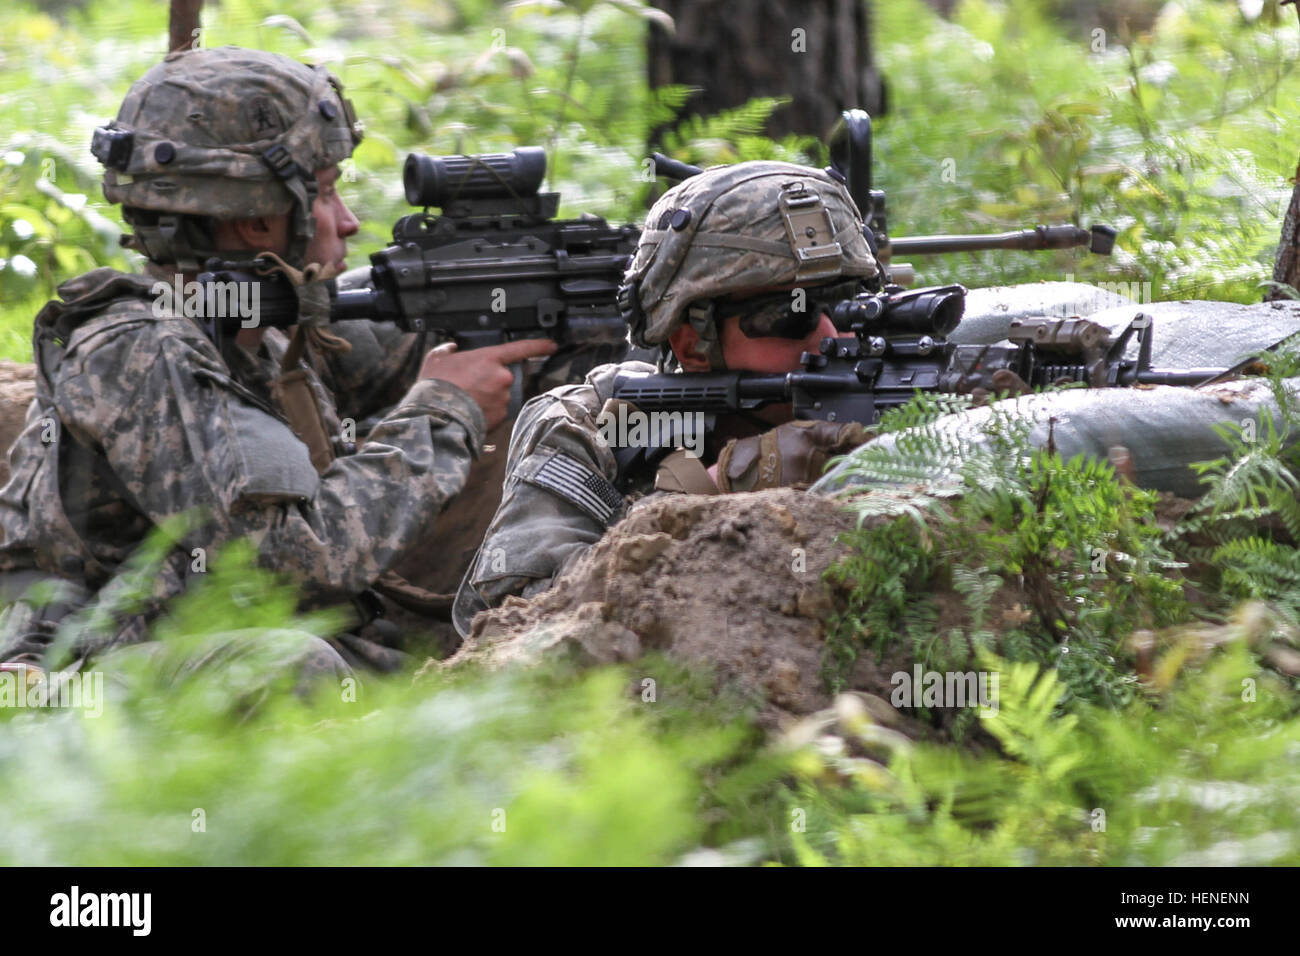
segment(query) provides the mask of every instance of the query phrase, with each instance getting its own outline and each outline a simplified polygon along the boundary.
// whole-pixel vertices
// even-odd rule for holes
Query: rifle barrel
[[[1096,237],[1100,226],[1090,230],[1071,225],[1041,226],[1030,229],[995,234],[963,236],[955,235],[940,235],[894,238],[890,241],[891,254],[929,254],[1000,249],[1036,250],[1069,248],[1077,246],[1089,245],[1099,254],[1109,254],[1109,248],[1100,248]]]
[[[1193,368],[1173,370],[1150,369],[1137,372],[1137,380],[1139,384],[1152,385],[1168,385],[1186,387],[1192,387],[1207,383],[1209,380],[1222,377],[1230,369],[1218,368]]]

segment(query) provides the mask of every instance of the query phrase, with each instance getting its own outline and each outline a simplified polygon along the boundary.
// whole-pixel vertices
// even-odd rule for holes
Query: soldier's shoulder
[[[528,427],[536,422],[561,418],[577,422],[591,423],[607,401],[612,397],[618,375],[628,372],[654,372],[654,366],[637,360],[598,366],[588,372],[583,382],[558,386],[532,399],[525,405],[516,428]]]
[[[216,358],[215,349],[195,322],[161,307],[155,288],[159,281],[149,276],[99,269],[63,284],[59,289],[61,300],[47,304],[36,320],[55,327],[63,341],[63,355],[60,364],[65,372],[75,373],[91,361],[102,361],[114,355],[140,354],[162,358],[167,354],[200,353],[207,359]]]
[[[618,363],[613,363],[596,367],[587,375],[585,383],[593,389],[601,398],[601,403],[612,397],[616,381],[620,375],[632,373],[639,374],[655,373],[656,369],[654,365],[639,360],[629,360]]]

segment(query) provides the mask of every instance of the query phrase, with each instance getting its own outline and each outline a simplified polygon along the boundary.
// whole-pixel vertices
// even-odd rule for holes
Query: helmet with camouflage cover
[[[667,191],[651,209],[635,255],[625,275],[619,298],[636,344],[644,346],[664,345],[675,330],[688,321],[700,332],[701,350],[715,367],[723,367],[712,308],[713,302],[766,289],[819,286],[875,277],[879,270],[864,235],[861,215],[843,183],[821,170],[776,161],[753,161],[710,168]]]
[[[315,228],[311,210],[316,194],[315,172],[349,157],[360,136],[350,102],[343,98],[341,84],[327,69],[310,67],[281,55],[234,47],[173,52],[131,86],[114,122],[95,131],[91,152],[106,166],[103,191],[109,202],[123,203],[136,234],[126,242],[154,260],[193,268],[213,249],[202,248],[204,236],[187,227],[187,216],[226,219],[292,213],[290,260],[299,260]]]

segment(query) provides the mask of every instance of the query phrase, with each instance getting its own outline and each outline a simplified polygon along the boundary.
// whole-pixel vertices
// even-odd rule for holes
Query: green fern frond
[[[1225,585],[1243,596],[1276,599],[1291,596],[1300,600],[1300,550],[1268,539],[1253,537],[1228,542],[1215,550],[1211,560],[1222,569]]]
[[[930,393],[918,392],[914,398],[906,403],[888,410],[882,414],[874,430],[882,435],[930,424],[947,415],[967,410],[973,405],[968,395],[934,392]]]
[[[742,138],[761,134],[771,113],[780,106],[789,102],[789,98],[757,97],[741,105],[706,117],[692,115],[686,118],[673,129],[664,134],[664,145],[668,153],[678,159],[697,162],[712,162],[733,161],[738,155],[737,145]]]

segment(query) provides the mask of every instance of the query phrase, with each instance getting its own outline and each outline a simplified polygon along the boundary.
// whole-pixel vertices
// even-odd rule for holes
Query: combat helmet
[[[314,230],[312,208],[317,192],[315,172],[347,158],[361,138],[350,101],[343,97],[341,83],[324,67],[311,67],[277,54],[229,46],[172,53],[131,86],[114,122],[95,130],[91,151],[106,168],[102,189],[108,202],[122,203],[136,234],[122,241],[152,259],[192,269],[214,250],[194,247],[205,242],[188,226],[187,217],[236,218],[291,213],[290,261],[299,261]]]
[[[752,161],[707,169],[667,191],[650,210],[636,253],[624,277],[619,300],[634,342],[643,347],[663,346],[675,330],[688,321],[700,334],[699,352],[716,368],[724,367],[712,310],[715,302],[769,288],[828,286],[875,277],[879,270],[863,232],[862,216],[843,183],[825,171],[782,162]]]

